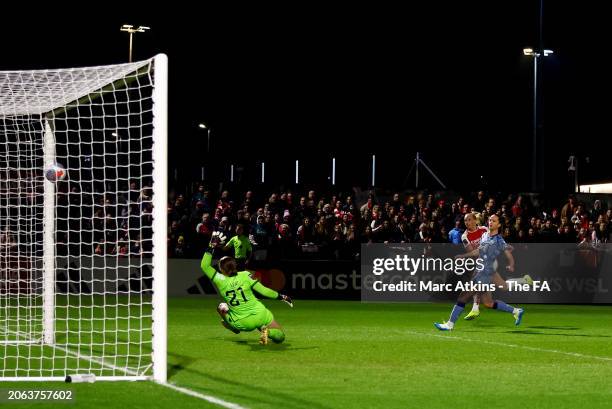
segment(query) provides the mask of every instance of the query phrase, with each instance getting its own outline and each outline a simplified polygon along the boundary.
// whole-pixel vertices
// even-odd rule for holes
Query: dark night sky
[[[366,178],[369,154],[377,153],[380,177],[402,181],[417,150],[423,152],[427,163],[452,187],[476,186],[482,174],[493,188],[528,189],[530,180],[532,89],[532,62],[521,54],[522,47],[538,43],[538,1],[500,2],[454,2],[447,6],[439,2],[424,5],[361,7],[302,6],[217,10],[205,5],[199,10],[157,5],[162,12],[150,18],[144,12],[124,13],[109,6],[69,18],[67,10],[39,10],[20,21],[20,11],[11,12],[14,19],[0,28],[4,39],[0,69],[24,69],[81,66],[123,62],[127,60],[128,36],[118,30],[122,23],[152,26],[152,31],[134,36],[135,60],[166,52],[170,62],[170,145],[171,167],[189,155],[194,166],[205,160],[205,137],[196,124],[205,120],[212,129],[214,156],[249,165],[263,158],[278,171],[297,158],[307,161],[307,169],[323,168],[332,155],[338,156],[340,170]],[[544,46],[556,52],[542,64],[542,117],[547,186],[555,188],[567,180],[567,159],[571,151],[590,158],[590,169],[584,168],[585,177],[612,178],[612,168],[607,164],[610,141],[609,101],[612,89],[610,58],[597,54],[607,51],[610,31],[600,4],[546,2],[544,6]]]

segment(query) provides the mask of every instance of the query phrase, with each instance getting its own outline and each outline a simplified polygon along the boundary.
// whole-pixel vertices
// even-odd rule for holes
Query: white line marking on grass
[[[82,359],[90,362],[98,364],[103,367],[117,371],[120,371],[126,374],[136,376],[142,376],[137,371],[127,368],[123,367],[119,367],[108,362],[102,359],[97,358],[82,354],[66,347],[54,344],[49,345],[44,346],[59,350],[69,355],[78,359]],[[19,332],[8,331],[13,335],[22,336]]]
[[[230,409],[248,409],[238,404],[237,404],[220,399],[213,396],[201,394],[201,393],[169,383],[164,383],[156,382],[156,384],[160,385],[184,394],[207,401],[207,402],[221,406]],[[109,363],[102,359],[100,359],[86,355],[80,354],[70,349],[57,345],[49,345],[53,348],[61,351],[78,359],[81,359],[98,364],[104,367],[125,373],[131,375],[141,375],[132,369],[119,367]]]
[[[198,398],[229,409],[248,409],[237,404],[220,399],[209,395],[205,395],[195,391],[168,383],[163,383],[157,382],[157,384],[171,389],[190,396]],[[106,367],[110,369],[117,370],[132,375],[139,375],[137,372],[128,368],[121,368],[99,359],[84,355],[80,355],[68,349],[57,346],[53,347],[63,351],[68,354]]]
[[[608,362],[612,362],[612,357],[589,355],[579,353],[534,347],[526,346],[527,345],[509,344],[500,342],[467,338],[450,335],[431,334],[407,330],[398,331],[398,332],[430,337],[441,338],[447,340],[456,340],[500,346],[534,351],[560,354],[580,358],[600,360]]]
[[[184,394],[201,399],[220,406],[230,409],[248,409],[237,404],[220,399],[213,396],[201,394],[201,393],[169,383],[164,383],[156,382],[156,384],[163,386]],[[61,350],[70,355],[92,362],[96,363],[107,368],[120,371],[132,375],[139,375],[137,372],[128,368],[121,368],[99,359],[84,355],[80,355],[68,349],[57,346],[53,347]]]
[[[109,369],[122,372],[126,374],[136,376],[141,376],[138,372],[131,369],[117,366],[109,363],[102,359],[99,359],[89,356],[78,353],[70,349],[57,345],[48,345],[76,358],[81,359],[98,364]]]
[[[239,404],[237,404],[230,402],[211,396],[202,394],[198,392],[185,388],[177,386],[173,384],[167,383],[157,383],[160,385],[190,396],[198,398],[220,406],[230,409],[247,409]]]

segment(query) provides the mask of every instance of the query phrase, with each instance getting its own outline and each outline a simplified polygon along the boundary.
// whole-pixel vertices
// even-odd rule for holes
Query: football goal
[[[166,379],[166,317],[167,107],[167,56],[159,55],[146,61],[97,67],[0,72],[0,380],[63,380],[70,375],[92,375],[101,380]]]

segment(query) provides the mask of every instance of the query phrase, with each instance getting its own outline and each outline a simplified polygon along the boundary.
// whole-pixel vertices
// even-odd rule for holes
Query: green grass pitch
[[[277,300],[265,302],[286,331],[287,339],[283,345],[259,346],[257,333],[232,334],[221,326],[215,308],[219,300],[214,298],[169,299],[169,382],[249,408],[323,409],[330,408],[461,408],[479,407],[504,408],[609,408],[612,400],[612,306],[579,306],[527,305],[523,325],[515,328],[511,314],[484,310],[479,319],[471,322],[460,321],[452,333],[441,333],[432,326],[433,322],[447,319],[451,304],[364,304],[357,302],[296,300],[294,310]],[[4,395],[8,389],[73,389],[78,408],[100,408],[123,407],[127,409],[161,407],[184,408],[212,408],[217,406],[149,382],[98,382],[94,384],[24,383],[0,383]],[[38,408],[42,404],[19,402],[11,405],[20,408]]]

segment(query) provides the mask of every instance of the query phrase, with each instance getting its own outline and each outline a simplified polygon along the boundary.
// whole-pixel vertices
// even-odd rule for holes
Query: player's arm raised
[[[212,280],[217,272],[215,268],[212,265],[213,250],[218,246],[223,244],[225,237],[222,233],[214,232],[210,241],[209,246],[205,251],[200,264],[201,269],[208,278]]]
[[[214,267],[212,267],[212,248],[209,247],[205,252],[201,261],[200,265],[201,269],[208,278],[212,280],[213,276],[215,275],[216,271]]]

